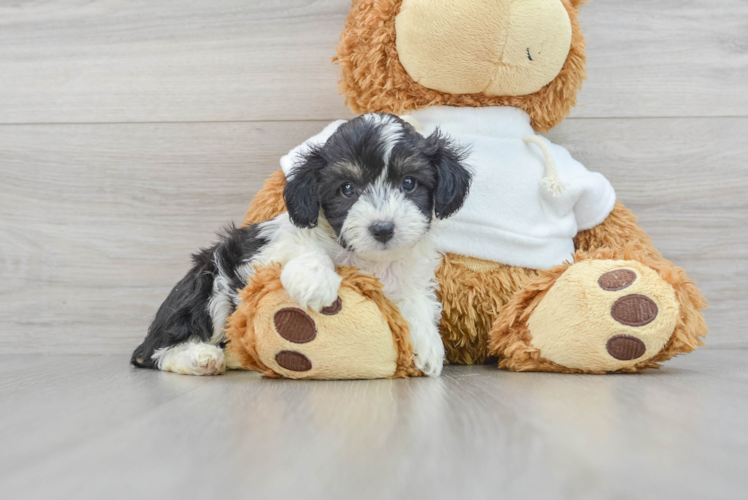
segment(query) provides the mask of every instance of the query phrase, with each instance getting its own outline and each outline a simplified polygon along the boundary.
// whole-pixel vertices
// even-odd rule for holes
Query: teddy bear
[[[700,347],[707,330],[702,312],[707,303],[685,272],[664,258],[604,177],[585,168],[564,149],[539,135],[559,125],[572,110],[586,75],[585,43],[578,18],[582,0],[354,0],[335,58],[342,71],[339,88],[351,110],[358,113],[396,113],[427,134],[438,128],[471,151],[469,159],[475,170],[472,190],[462,211],[439,227],[436,242],[445,257],[437,274],[439,298],[444,307],[440,327],[448,364],[478,364],[497,359],[499,368],[508,370],[583,373],[638,372]],[[244,224],[263,222],[283,212],[285,177],[301,149],[325,140],[337,126],[333,124],[288,154],[251,203]],[[243,364],[233,355],[235,367],[253,368],[278,376],[299,377],[299,373],[266,368],[248,360],[245,349]],[[366,322],[381,325],[380,337],[391,338],[392,308],[384,320]],[[272,324],[254,334],[277,339],[278,333]],[[328,351],[317,355],[334,364],[337,349],[331,343]],[[418,375],[418,369],[400,364],[397,373],[402,376]],[[260,309],[251,319],[258,325],[268,324],[268,319]],[[317,330],[339,331],[334,319]],[[352,298],[359,292],[350,288],[348,308],[358,307]],[[245,322],[246,310],[231,321]],[[243,337],[234,331],[237,347]]]

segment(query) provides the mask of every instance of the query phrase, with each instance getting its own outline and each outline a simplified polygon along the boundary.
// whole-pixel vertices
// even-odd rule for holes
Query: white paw
[[[281,282],[293,301],[302,308],[309,308],[318,312],[334,303],[337,299],[342,277],[336,273],[325,263],[312,258],[299,258],[288,261],[281,274]]]
[[[412,335],[414,347],[414,360],[416,367],[429,377],[436,377],[440,375],[442,371],[445,359],[445,350],[444,345],[438,331],[434,328],[433,332]]]
[[[158,367],[162,370],[187,375],[205,376],[210,375],[219,375],[225,372],[226,366],[224,351],[220,347],[205,343],[185,343],[174,347],[160,350],[154,354],[154,359],[158,359]]]

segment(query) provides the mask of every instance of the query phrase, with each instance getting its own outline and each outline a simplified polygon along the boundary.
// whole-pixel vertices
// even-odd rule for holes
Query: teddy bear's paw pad
[[[628,335],[616,335],[608,340],[606,347],[608,353],[614,358],[621,361],[628,361],[637,359],[643,356],[646,351],[646,346],[643,341],[635,337]]]
[[[275,359],[279,366],[288,370],[295,372],[307,372],[312,370],[312,363],[306,356],[298,352],[292,351],[282,351],[276,355]]]
[[[652,322],[657,318],[658,312],[658,308],[655,302],[649,297],[642,295],[628,295],[617,300],[613,305],[611,309],[611,315],[615,320],[623,325],[637,327],[644,326]]]
[[[274,315],[274,324],[276,332],[284,339],[296,344],[306,344],[313,341],[317,336],[317,329],[314,320],[303,310],[296,308],[283,308]]]
[[[637,364],[652,358],[664,348],[675,329],[679,312],[679,305],[673,289],[656,271],[637,261],[585,260],[570,266],[556,282],[530,316],[527,325],[530,332],[532,346],[538,349],[542,357],[568,368],[599,372],[634,368]]]

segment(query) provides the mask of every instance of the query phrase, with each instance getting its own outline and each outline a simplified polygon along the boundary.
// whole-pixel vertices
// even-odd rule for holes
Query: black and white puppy
[[[244,228],[228,228],[218,244],[193,255],[194,267],[174,288],[160,308],[143,343],[135,351],[131,360],[135,366],[196,375],[220,374],[227,368],[222,346],[226,321],[239,303],[238,291],[245,287],[257,264],[282,263],[281,284],[300,307],[318,311],[335,303],[342,278],[335,272],[336,266],[348,265],[381,279],[385,295],[398,306],[411,331],[416,366],[429,376],[440,375],[446,353],[438,330],[441,308],[435,293],[435,272],[441,260],[428,235],[435,218],[444,219],[459,210],[468,194],[471,176],[464,163],[467,153],[438,132],[424,138],[412,126],[394,115],[367,114],[341,125],[326,143],[304,152],[288,179],[284,194],[288,212],[268,222]]]

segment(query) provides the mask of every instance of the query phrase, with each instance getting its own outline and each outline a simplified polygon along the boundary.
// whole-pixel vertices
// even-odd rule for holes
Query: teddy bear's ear
[[[573,7],[578,9],[581,6],[589,2],[591,0],[569,0],[571,4]],[[354,0],[354,5],[355,3],[358,0]]]

